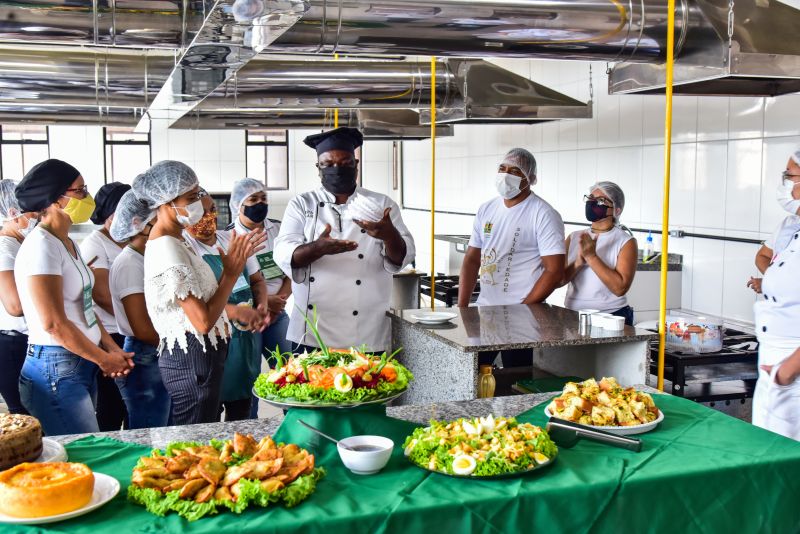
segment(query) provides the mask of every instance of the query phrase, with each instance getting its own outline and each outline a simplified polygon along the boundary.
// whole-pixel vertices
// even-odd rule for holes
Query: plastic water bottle
[[[643,263],[648,263],[654,255],[654,245],[652,233],[649,231],[646,240],[643,251]]]

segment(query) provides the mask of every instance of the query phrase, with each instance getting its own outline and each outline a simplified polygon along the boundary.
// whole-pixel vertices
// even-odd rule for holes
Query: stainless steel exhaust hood
[[[703,14],[704,25],[691,28],[682,54],[675,64],[673,93],[689,95],[748,96],[774,96],[800,91],[800,40],[797,36],[800,25],[800,11],[780,2],[765,0],[738,0],[734,3],[726,0],[694,0],[695,8]],[[614,67],[609,77],[609,94],[662,94],[666,84],[666,67],[662,64],[619,63]]]

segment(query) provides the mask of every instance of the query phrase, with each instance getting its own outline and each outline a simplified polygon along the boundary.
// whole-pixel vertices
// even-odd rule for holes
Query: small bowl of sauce
[[[394,447],[394,442],[390,439],[381,436],[364,435],[350,437],[339,441],[337,447],[341,460],[348,469],[355,474],[364,475],[374,474],[380,471],[388,462]]]

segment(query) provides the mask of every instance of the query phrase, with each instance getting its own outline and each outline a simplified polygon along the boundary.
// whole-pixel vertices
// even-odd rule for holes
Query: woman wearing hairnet
[[[28,414],[20,400],[19,389],[19,374],[25,359],[28,341],[27,329],[14,277],[14,265],[17,254],[24,239],[36,225],[36,212],[23,213],[15,196],[16,181],[8,180],[0,180],[0,216],[3,222],[0,232],[0,300],[3,304],[0,308],[0,367],[3,371],[0,375],[0,394],[3,398],[10,413]]]
[[[26,238],[20,248],[15,263],[15,280],[28,328],[29,346],[19,379],[20,397],[27,410],[40,421],[46,435],[98,432],[99,428],[96,415],[97,371],[112,377],[125,376],[133,367],[132,354],[126,353],[118,346],[97,319],[92,298],[94,276],[77,246],[68,236],[72,225],[88,221],[96,206],[79,171],[67,163],[56,159],[49,159],[33,167],[16,187],[16,196],[22,210],[39,212],[40,222]]]
[[[145,246],[154,223],[155,213],[146,203],[138,199],[133,191],[128,191],[120,198],[110,230],[111,238],[117,242],[128,242],[113,262],[109,274],[109,284],[114,314],[120,334],[124,336],[124,350],[132,353],[135,366],[128,376],[115,379],[128,414],[128,428],[134,429],[166,426],[169,422],[170,408],[170,399],[162,381],[157,359],[158,353],[159,337],[147,312],[144,291],[144,258]]]
[[[625,198],[622,189],[613,182],[603,181],[590,187],[589,194],[584,197],[586,219],[591,222],[591,229],[575,231],[566,238],[567,255],[564,284],[569,284],[564,306],[572,310],[595,309],[625,318],[626,325],[633,325],[633,310],[627,303],[626,295],[632,283],[636,270],[638,249],[636,240],[617,223],[624,208]]]
[[[92,269],[95,280],[93,287],[92,295],[98,320],[119,346],[123,346],[125,339],[119,332],[114,314],[109,285],[109,269],[124,247],[124,243],[115,241],[109,232],[117,206],[123,194],[131,189],[130,185],[117,182],[102,185],[95,196],[95,208],[90,218],[91,222],[102,227],[89,234],[80,244],[81,252]],[[113,379],[106,377],[98,377],[97,410],[97,418],[101,431],[112,431],[120,429],[127,416],[125,404]]]
[[[261,364],[260,334],[268,324],[266,305],[266,286],[255,256],[250,256],[228,300],[226,312],[233,325],[222,382],[221,404],[225,414],[225,421],[243,420],[251,417],[251,409],[255,401],[252,394],[252,387],[260,372]],[[211,268],[217,277],[221,276],[223,269],[221,257],[229,248],[232,232],[217,229],[217,207],[210,195],[201,189],[201,198],[204,214],[198,223],[186,229],[186,239],[193,249]]]
[[[199,180],[191,167],[176,161],[161,161],[133,180],[133,189],[138,198],[146,201],[151,209],[157,210],[157,221],[150,233],[145,252],[145,280],[144,289],[147,308],[160,339],[159,368],[172,403],[172,422],[177,425],[212,422],[217,421],[223,373],[231,329],[225,310],[228,299],[245,266],[246,260],[256,252],[264,239],[261,231],[244,236],[232,236],[227,253],[221,253],[222,273],[218,282],[210,266],[194,252],[184,239],[183,230],[200,222],[204,212],[200,196]]]
[[[230,204],[231,213],[234,221],[227,229],[232,230],[239,234],[246,234],[255,230],[263,229],[267,238],[264,244],[264,249],[255,255],[266,283],[268,296],[268,308],[272,317],[272,321],[268,328],[261,334],[262,349],[273,352],[277,345],[283,353],[292,351],[292,343],[285,338],[289,324],[289,317],[285,310],[287,300],[291,294],[291,279],[282,272],[273,259],[274,244],[280,229],[280,222],[267,218],[268,210],[267,191],[264,183],[251,178],[245,178],[236,182],[232,189]]]

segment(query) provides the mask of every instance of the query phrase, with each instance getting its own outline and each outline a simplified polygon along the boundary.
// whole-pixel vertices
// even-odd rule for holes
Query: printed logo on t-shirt
[[[481,256],[481,266],[479,271],[480,281],[481,285],[497,285],[494,279],[494,275],[497,271],[497,252],[493,247],[488,253]]]
[[[521,228],[517,227],[514,233],[510,248],[505,256],[505,269],[503,275],[503,292],[505,293],[509,292],[511,275],[512,273],[512,264],[516,250],[518,239],[521,233]]]
[[[486,236],[487,235],[491,234],[493,226],[493,224],[492,222],[488,222],[484,224],[483,232]]]

